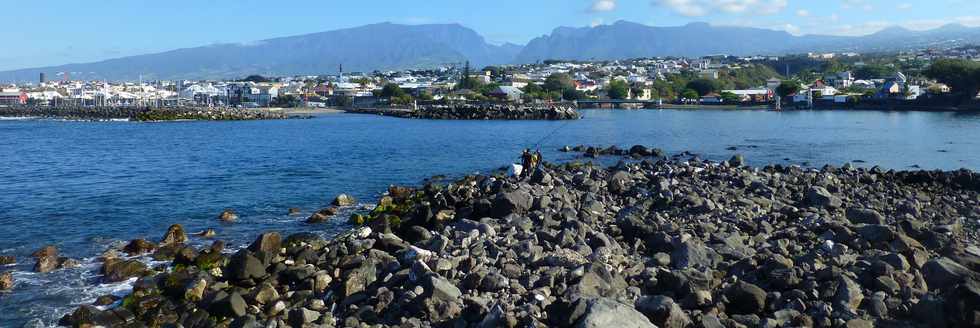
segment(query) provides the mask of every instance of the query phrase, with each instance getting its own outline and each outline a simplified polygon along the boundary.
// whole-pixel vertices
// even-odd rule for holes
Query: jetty
[[[27,117],[101,121],[109,120],[152,121],[201,120],[260,120],[298,118],[281,111],[276,111],[265,109],[248,109],[224,107],[192,107],[188,106],[170,107],[107,106],[103,107],[77,106],[9,106],[0,108],[0,116],[9,117]]]
[[[580,115],[574,106],[565,104],[537,104],[529,105],[498,103],[460,103],[458,104],[435,104],[417,105],[412,108],[382,107],[352,108],[346,109],[349,113],[372,114],[404,118],[450,120],[570,120],[579,119]]]

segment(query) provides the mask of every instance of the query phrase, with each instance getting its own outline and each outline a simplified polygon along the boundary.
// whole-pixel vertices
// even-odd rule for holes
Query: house
[[[777,88],[782,84],[782,80],[779,79],[774,77],[767,80],[766,85],[767,88],[773,90]]]
[[[831,74],[824,76],[823,80],[825,83],[838,89],[842,89],[850,87],[853,84],[854,80],[853,74],[849,71]]]
[[[717,104],[723,102],[722,97],[717,93],[710,93],[700,98],[701,103],[713,103]]]
[[[22,105],[27,103],[27,93],[19,90],[3,90],[0,94],[0,105],[4,105],[8,106],[13,105]]]
[[[699,77],[705,79],[709,79],[714,80],[719,78],[719,70],[710,69],[708,70],[703,70],[698,73]]]
[[[821,80],[817,80],[810,88],[810,89],[814,97],[822,97],[833,96],[837,94],[838,90],[832,86],[829,85]]]
[[[517,102],[521,101],[524,94],[524,92],[517,88],[512,86],[500,86],[495,89],[489,93],[490,96],[498,99],[503,100]]]
[[[741,102],[754,102],[759,103],[768,102],[772,100],[774,93],[771,89],[763,88],[758,88],[756,89],[734,90],[723,90],[722,94],[723,93],[730,93],[738,96]]]

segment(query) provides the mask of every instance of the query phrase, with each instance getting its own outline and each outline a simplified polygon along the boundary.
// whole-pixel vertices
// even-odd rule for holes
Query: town
[[[3,85],[0,95],[0,107],[168,107],[243,108],[338,107],[345,108],[412,107],[419,102],[490,101],[517,103],[578,102],[580,108],[614,107],[618,108],[709,107],[753,108],[766,107],[797,109],[918,109],[925,110],[976,109],[977,74],[957,74],[948,70],[932,69],[935,62],[954,67],[953,71],[975,71],[980,62],[980,46],[961,46],[948,49],[931,49],[891,54],[815,53],[779,56],[736,56],[720,55],[697,58],[650,58],[591,62],[549,60],[535,64],[471,68],[468,63],[447,63],[437,68],[380,72],[343,72],[342,65],[334,74],[284,77],[249,76],[238,80],[220,81],[80,81],[71,79],[71,72],[42,73],[36,83]],[[967,75],[967,81],[958,75]]]

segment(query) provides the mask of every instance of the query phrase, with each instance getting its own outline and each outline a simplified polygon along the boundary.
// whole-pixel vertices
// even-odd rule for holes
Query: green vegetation
[[[576,84],[570,75],[562,73],[556,73],[547,77],[543,85],[539,85],[531,83],[521,90],[525,93],[524,98],[530,100],[552,100],[556,101],[561,99],[570,100],[583,99],[587,97],[583,92],[576,90]]]
[[[878,63],[874,64],[866,65],[856,68],[853,72],[855,79],[884,79],[892,76],[898,71],[893,67]]]
[[[794,80],[784,80],[776,89],[775,91],[779,96],[784,97],[795,94],[800,91],[801,87],[801,82]]]
[[[271,107],[278,107],[289,108],[298,107],[302,105],[302,100],[298,97],[294,95],[285,95],[274,98],[270,104]]]
[[[715,80],[705,79],[697,79],[687,83],[686,88],[697,92],[699,96],[704,96],[708,94],[719,90],[720,88],[719,82]]]
[[[610,82],[609,87],[607,94],[610,99],[624,99],[628,98],[629,94],[629,86],[624,80],[615,79]]]
[[[980,90],[980,63],[967,60],[957,59],[942,59],[936,61],[927,69],[923,73],[928,77],[936,80],[949,86],[953,92],[960,95],[960,97],[967,100],[975,98]]]
[[[691,89],[687,89],[682,92],[682,96],[681,97],[685,99],[692,100],[700,99],[699,93],[696,91]]]
[[[720,94],[721,98],[724,102],[729,103],[739,102],[741,100],[739,96],[731,92],[723,92],[721,93]]]
[[[244,82],[250,82],[259,83],[272,82],[272,80],[263,76],[259,75],[250,75],[245,78],[239,81]]]

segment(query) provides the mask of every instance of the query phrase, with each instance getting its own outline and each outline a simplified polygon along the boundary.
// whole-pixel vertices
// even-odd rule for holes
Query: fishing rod
[[[530,148],[534,149],[539,150],[540,144],[549,138],[569,124],[576,120],[566,120],[566,121],[553,130],[538,141]],[[583,119],[586,117],[583,115],[578,119]]]

